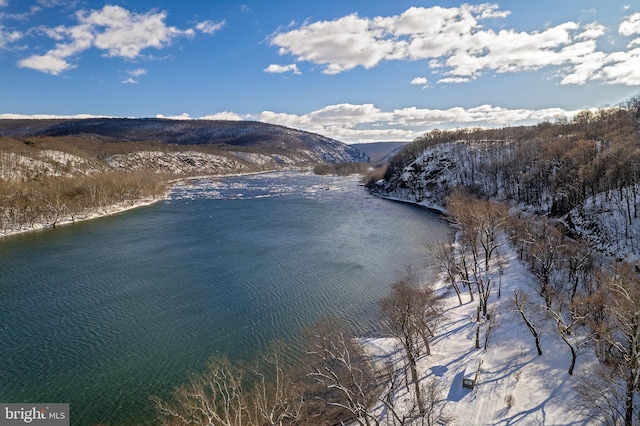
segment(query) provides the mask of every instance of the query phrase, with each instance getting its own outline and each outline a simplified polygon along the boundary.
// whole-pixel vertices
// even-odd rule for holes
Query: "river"
[[[284,172],[215,179],[203,179],[175,187],[167,201],[116,215],[47,230],[11,236],[0,243],[0,402],[63,402],[71,404],[71,425],[109,424],[114,425],[154,424],[151,395],[166,396],[173,387],[187,380],[187,371],[201,371],[210,355],[222,354],[234,359],[251,360],[275,338],[296,343],[300,331],[328,314],[342,318],[360,335],[377,332],[376,305],[407,264],[424,268],[425,279],[431,279],[437,271],[436,261],[430,259],[424,243],[449,238],[450,228],[436,215],[420,207],[376,198],[358,185],[356,177],[321,177],[308,173]]]

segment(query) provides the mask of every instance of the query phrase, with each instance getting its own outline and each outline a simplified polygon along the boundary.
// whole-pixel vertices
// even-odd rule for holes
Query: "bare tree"
[[[496,202],[476,199],[459,191],[450,196],[447,202],[447,210],[452,220],[460,226],[463,240],[467,245],[473,258],[472,270],[473,280],[476,285],[483,316],[487,314],[488,302],[491,291],[491,280],[490,275],[491,261],[498,248],[509,241],[503,235],[509,217],[506,206]]]
[[[578,396],[576,406],[569,408],[574,410],[579,416],[587,416],[591,418],[599,424],[605,425],[616,426],[625,424],[625,384],[619,380],[615,370],[604,364],[596,364],[587,371],[578,374],[579,381],[574,388]]]
[[[290,374],[283,367],[280,352],[275,352],[265,359],[269,361],[258,369],[249,369],[233,364],[226,358],[211,358],[206,370],[199,374],[191,373],[188,382],[174,389],[170,399],[164,400],[156,396],[151,398],[154,403],[159,422],[164,425],[213,424],[223,426],[277,426],[302,424],[304,403],[303,392],[299,383],[294,383]]]
[[[268,376],[257,367],[253,372],[257,379],[249,396],[248,407],[250,424],[257,425],[266,425],[273,426],[287,424],[296,424],[302,417],[304,409],[304,391],[302,383],[294,381],[290,371],[283,366],[282,355],[282,347],[277,347],[270,351],[271,355],[265,357],[266,366],[268,370]]]
[[[512,310],[517,312],[520,314],[523,321],[533,336],[537,350],[538,356],[543,354],[540,344],[540,334],[535,325],[531,321],[527,315],[526,308],[527,303],[528,305],[528,296],[526,293],[522,294],[518,289],[514,290],[514,295],[512,299],[514,308]]]
[[[312,371],[307,375],[322,386],[322,390],[314,393],[313,398],[321,401],[328,406],[343,410],[349,414],[350,418],[341,420],[353,420],[364,426],[378,425],[379,421],[370,408],[375,399],[376,389],[376,383],[373,368],[363,351],[348,333],[344,331],[343,327],[334,320],[327,319],[313,326],[311,332],[311,345],[308,352],[311,357]]]
[[[241,426],[246,415],[247,403],[245,393],[242,386],[243,370],[232,365],[228,360],[224,359],[212,359],[206,371],[201,374],[191,374],[188,382],[173,391],[172,397],[168,402],[156,397],[152,397],[160,422],[165,425],[184,424],[215,424],[223,426]]]
[[[454,250],[453,246],[442,241],[439,241],[434,244],[426,246],[431,254],[438,259],[446,274],[449,282],[455,291],[460,305],[463,305],[460,288],[457,283],[457,268]]]
[[[593,294],[594,298],[603,301],[599,315],[593,317],[590,325],[595,330],[594,337],[606,345],[606,349],[600,353],[613,375],[610,382],[613,387],[621,386],[623,390],[620,394],[624,413],[624,425],[631,426],[638,414],[637,394],[640,383],[640,277],[634,266],[626,263],[619,263],[613,271],[601,271],[598,275],[599,291],[603,295]]]
[[[563,312],[563,303],[558,303],[559,309],[546,308],[556,323],[556,328],[560,337],[570,350],[571,354],[571,362],[568,371],[569,376],[573,374],[578,352],[578,343],[575,336],[575,330],[579,324],[583,322],[587,314],[583,315],[578,315],[575,304],[570,304],[567,310],[567,313]]]
[[[442,307],[441,300],[429,286],[419,287],[412,281],[411,277],[404,277],[394,283],[390,294],[380,302],[380,313],[382,323],[393,335],[399,339],[405,351],[420,415],[425,415],[425,405],[421,395],[421,390],[417,368],[417,361],[421,354],[422,345],[427,355],[431,352],[429,340],[434,334],[434,329],[442,315]]]

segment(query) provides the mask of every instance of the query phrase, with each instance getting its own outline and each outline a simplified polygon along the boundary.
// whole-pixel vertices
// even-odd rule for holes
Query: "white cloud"
[[[298,68],[296,64],[282,65],[274,64],[272,64],[263,70],[268,73],[275,73],[280,74],[284,73],[291,72],[295,74],[300,75],[301,73]]]
[[[599,73],[594,78],[601,79],[610,84],[640,85],[640,47],[626,52],[614,52],[606,57],[607,64],[602,67]]]
[[[75,68],[75,66],[58,57],[52,53],[53,54],[41,55],[33,55],[18,62],[18,66],[24,68],[29,68],[54,75],[58,75],[62,72]]]
[[[9,5],[8,0],[0,0],[0,7],[5,7]]]
[[[125,73],[127,76],[126,78],[122,80],[123,85],[124,84],[137,84],[139,80],[139,77],[143,76],[147,74],[147,70],[143,68],[138,68],[136,69],[130,70],[126,70]]]
[[[526,109],[510,109],[488,105],[483,105],[472,108],[428,109],[411,107],[386,111],[381,110],[372,104],[338,104],[327,106],[315,111],[301,115],[266,111],[245,118],[302,129],[314,132],[349,143],[362,142],[369,142],[377,140],[412,140],[427,131],[436,128],[450,128],[488,126],[502,126],[535,123],[546,120],[553,120],[559,116],[571,117],[579,111],[568,111],[558,108],[550,108],[534,110]]]
[[[413,79],[412,79],[410,83],[411,85],[415,85],[422,86],[423,90],[424,89],[428,87],[428,79],[424,77],[417,77]]]
[[[271,40],[271,44],[280,47],[279,54],[291,54],[302,60],[326,65],[324,73],[329,74],[336,74],[360,66],[370,68],[376,65],[386,57],[392,54],[395,47],[393,41],[384,39],[382,29],[370,29],[368,20],[360,18],[357,14],[352,14],[333,21],[322,21],[304,25],[300,28],[274,35]]]
[[[140,55],[141,50],[152,47],[159,49],[170,43],[172,39],[179,35],[186,34],[174,27],[169,27],[163,22],[167,16],[166,12],[148,12],[144,14],[133,13],[119,6],[111,6],[107,5],[101,10],[94,10],[90,12],[80,11],[77,15],[80,25],[74,29],[85,28],[95,31],[93,45],[98,48],[107,51],[108,56],[132,59]]]
[[[132,70],[127,70],[127,74],[128,74],[133,77],[139,77],[147,74],[147,70],[143,68],[140,68]]]
[[[629,16],[620,24],[618,31],[621,35],[628,36],[638,34],[640,34],[640,13],[636,13]]]
[[[218,22],[214,22],[209,20],[200,22],[196,25],[196,29],[206,34],[213,34],[223,28],[226,23],[225,21]]]
[[[291,55],[298,61],[306,61],[322,65],[324,74],[338,74],[358,67],[372,68],[384,61],[400,60],[411,61],[423,60],[428,62],[428,66],[442,76],[437,83],[448,84],[465,83],[476,79],[485,72],[508,73],[536,70],[546,67],[554,67],[562,84],[583,84],[592,80],[599,80],[612,84],[638,84],[632,67],[637,65],[634,50],[606,54],[598,50],[596,41],[606,34],[607,28],[598,22],[583,24],[569,21],[535,31],[524,31],[506,28],[504,24],[498,23],[500,30],[484,26],[487,19],[504,20],[511,12],[500,10],[496,4],[464,5],[457,7],[412,7],[398,15],[368,18],[353,14],[328,21],[308,22],[281,30],[270,37],[271,45],[278,47],[279,55]],[[640,13],[635,13],[625,18],[617,31],[624,36],[640,36]],[[633,49],[640,44],[640,37],[629,42],[628,48]]]
[[[584,31],[575,37],[577,40],[592,39],[594,40],[606,34],[606,27],[595,22],[585,26]]]
[[[146,13],[139,13],[131,12],[119,6],[112,6],[108,5],[99,10],[81,11],[75,13],[78,24],[70,27],[61,26],[41,29],[41,31],[58,42],[54,48],[42,55],[33,55],[18,62],[18,66],[29,68],[55,75],[75,67],[67,60],[92,47],[105,51],[105,57],[119,57],[132,60],[141,56],[143,50],[150,48],[161,49],[167,47],[176,38],[181,36],[192,37],[195,33],[193,29],[181,30],[165,24],[166,12],[151,11]],[[213,23],[207,21],[201,25],[201,31],[211,31]]]
[[[185,112],[179,115],[170,116],[166,116],[162,114],[158,114],[154,117],[160,119],[177,120],[192,120],[192,119],[188,113]]]
[[[9,44],[17,41],[23,37],[23,33],[16,31],[5,31],[3,27],[0,24],[0,49],[6,49]]]
[[[201,117],[200,118],[200,119],[205,120],[217,120],[236,121],[240,121],[245,119],[245,118],[238,114],[233,112],[229,112],[225,111],[226,112],[222,112],[214,114]]]

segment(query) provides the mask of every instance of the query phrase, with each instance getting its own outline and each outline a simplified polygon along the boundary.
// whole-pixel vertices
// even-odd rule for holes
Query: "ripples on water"
[[[14,402],[70,402],[72,424],[153,424],[149,395],[164,395],[186,379],[186,370],[200,370],[212,354],[224,354],[233,359],[251,359],[275,338],[294,339],[301,329],[328,314],[344,318],[361,335],[376,330],[376,305],[405,264],[424,265],[426,241],[449,237],[446,225],[424,209],[374,198],[365,192],[353,177],[321,177],[303,173],[272,173],[220,179],[201,179],[176,186],[170,200],[123,214],[46,231],[10,237],[0,244],[0,354],[0,400]]]

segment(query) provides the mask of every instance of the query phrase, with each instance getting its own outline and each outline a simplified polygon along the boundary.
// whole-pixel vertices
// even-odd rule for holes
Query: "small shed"
[[[479,360],[477,364],[477,368],[473,368],[471,369],[467,367],[471,366],[475,366],[475,361],[470,361],[465,368],[465,373],[463,377],[462,384],[463,388],[470,389],[474,389],[477,383],[482,363],[482,360]]]

